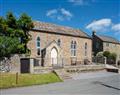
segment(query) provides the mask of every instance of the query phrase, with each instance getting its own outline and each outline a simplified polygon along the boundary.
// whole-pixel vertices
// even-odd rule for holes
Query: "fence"
[[[106,61],[105,57],[101,57],[95,56],[96,57],[92,57],[92,62],[96,64],[105,64],[106,62]]]
[[[82,60],[78,60],[77,58],[35,58],[34,61],[34,67],[41,66],[45,67],[46,65],[46,67],[51,66],[54,68],[67,66],[76,65],[80,65],[83,64],[81,65],[86,64],[84,65],[90,64],[90,61],[86,59]]]

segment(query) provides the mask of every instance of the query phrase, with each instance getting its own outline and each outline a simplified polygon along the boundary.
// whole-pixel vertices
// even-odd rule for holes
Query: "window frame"
[[[71,41],[71,57],[76,57],[77,53],[76,51],[77,49],[77,45],[76,41]]]
[[[59,38],[57,41],[58,46],[61,46],[61,40]]]
[[[109,47],[109,43],[106,43],[106,46]]]
[[[39,36],[38,35],[36,39],[36,43],[37,55],[40,56],[41,54],[41,40]]]
[[[85,48],[85,56],[87,56],[87,51],[88,45],[86,41],[85,45],[84,50]]]

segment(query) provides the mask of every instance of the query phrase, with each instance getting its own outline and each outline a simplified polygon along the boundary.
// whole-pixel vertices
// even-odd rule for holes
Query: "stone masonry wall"
[[[28,46],[31,51],[31,57],[35,58],[39,58],[41,57],[37,55],[37,53],[36,40],[38,36],[40,37],[41,45],[41,49],[44,49],[46,45],[47,45],[54,40],[57,42],[58,39],[62,40],[61,41],[61,47],[63,51],[63,57],[65,60],[69,60],[68,63],[68,65],[70,61],[69,58],[70,60],[71,54],[71,42],[72,40],[77,42],[77,60],[82,61],[84,61],[85,58],[89,59],[91,62],[92,50],[92,41],[93,40],[84,38],[76,37],[68,36],[56,34],[44,33],[37,31],[30,31],[31,36],[32,34],[32,39],[28,44]],[[85,43],[87,43],[87,56],[85,56]]]

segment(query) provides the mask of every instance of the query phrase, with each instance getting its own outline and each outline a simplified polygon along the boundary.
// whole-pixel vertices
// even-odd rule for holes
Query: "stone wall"
[[[64,66],[64,68],[59,68],[59,70],[64,70],[71,73],[71,72],[75,72],[73,73],[77,72],[81,72],[86,71],[84,72],[89,71],[87,72],[91,71],[104,70],[105,70],[105,65],[81,65],[77,66]],[[52,67],[34,67],[33,70],[32,74],[33,72],[33,74],[46,73],[53,72],[55,69]]]
[[[12,55],[11,56],[8,60],[8,58],[4,58],[4,59],[0,61],[0,71],[3,72],[10,72],[15,73],[16,72],[20,72],[20,55],[16,54]]]
[[[120,60],[120,44],[110,43],[104,42],[103,45],[103,51],[110,51],[112,53],[116,53],[117,55],[117,61]],[[109,44],[109,46],[105,45],[108,44]]]
[[[31,36],[32,34],[32,39],[28,44],[29,49],[30,47],[31,53],[31,57],[35,58],[39,58],[42,57],[37,55],[36,41],[37,37],[40,37],[41,45],[41,50],[45,48],[48,44],[54,40],[57,42],[58,38],[59,39],[61,40],[61,44],[60,48],[61,46],[63,53],[63,58],[67,59],[67,63],[70,64],[71,62],[71,58],[70,60],[71,56],[71,42],[72,40],[77,42],[77,53],[76,57],[78,61],[84,61],[85,58],[86,60],[86,58],[90,60],[91,62],[92,50],[92,40],[90,39],[77,37],[62,35],[58,34],[54,34],[36,31],[30,31]],[[87,51],[87,56],[85,56],[85,43],[87,43],[87,48],[88,46]]]

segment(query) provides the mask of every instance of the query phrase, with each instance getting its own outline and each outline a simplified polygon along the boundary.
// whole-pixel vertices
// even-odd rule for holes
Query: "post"
[[[30,60],[30,73],[34,73],[34,59],[32,57]]]
[[[116,58],[116,67],[118,67],[118,62]]]
[[[18,71],[16,74],[16,84],[18,84]]]
[[[104,62],[106,66],[107,63],[107,59],[108,58],[104,57]]]

